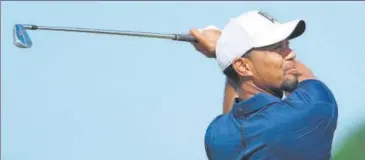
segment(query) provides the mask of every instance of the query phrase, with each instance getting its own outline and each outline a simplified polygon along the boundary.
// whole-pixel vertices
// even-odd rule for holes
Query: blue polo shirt
[[[215,118],[208,127],[205,136],[205,146],[207,155],[210,160],[309,160],[327,160],[331,159],[331,152],[332,142],[337,123],[338,115],[337,104],[333,95],[327,86],[319,80],[306,80],[299,83],[297,88],[290,96],[283,100],[271,95],[263,93],[258,94],[244,101],[236,102],[228,114],[221,115]]]

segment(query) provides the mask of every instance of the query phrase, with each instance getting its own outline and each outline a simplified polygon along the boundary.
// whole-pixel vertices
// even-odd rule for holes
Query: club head
[[[32,42],[28,34],[26,29],[23,25],[19,24],[15,24],[17,25],[14,25],[13,34],[13,41],[14,45],[20,48],[31,48],[32,46]]]

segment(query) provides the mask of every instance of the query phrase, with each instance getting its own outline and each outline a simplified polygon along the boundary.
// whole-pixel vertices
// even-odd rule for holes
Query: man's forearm
[[[316,79],[316,78],[313,73],[308,67],[298,60],[294,61],[296,62],[296,66],[299,73],[298,80],[299,83],[306,80],[312,79]],[[292,94],[289,92],[284,92],[285,96],[286,97],[288,97]]]
[[[316,78],[311,70],[311,69],[308,68],[308,67],[298,60],[296,60],[296,66],[300,74],[300,76],[298,78],[298,82],[301,82],[305,80],[312,79],[316,79]]]
[[[232,81],[227,78],[226,77],[226,81],[224,93],[223,110],[223,112],[224,114],[230,112],[231,109],[234,102],[234,99],[239,96],[238,95],[236,91]]]

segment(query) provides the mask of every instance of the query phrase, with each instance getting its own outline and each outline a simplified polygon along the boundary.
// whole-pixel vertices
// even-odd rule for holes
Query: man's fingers
[[[201,43],[196,43],[192,42],[191,45],[193,45],[196,50],[200,52],[204,52],[203,53],[207,52],[204,48],[204,47],[199,44]]]
[[[210,58],[215,57],[215,50],[216,40],[218,39],[220,35],[220,31],[217,27],[213,26],[209,26],[203,29],[195,29],[195,28],[190,30],[190,34],[197,40],[197,43],[192,43],[196,50],[200,52],[206,56]]]
[[[192,29],[191,28],[190,33],[193,37],[197,39],[198,43],[204,47],[209,48],[209,43],[201,33],[199,30],[196,29]]]

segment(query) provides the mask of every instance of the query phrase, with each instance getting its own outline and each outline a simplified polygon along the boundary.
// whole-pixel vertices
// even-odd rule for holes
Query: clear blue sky
[[[34,43],[32,49],[18,49],[12,43],[12,30],[14,24],[19,23],[58,26],[66,26],[145,31],[169,33],[178,32],[186,32],[193,27],[201,27],[212,24],[222,28],[230,17],[236,16],[246,11],[257,9],[266,11],[283,22],[298,18],[307,20],[307,33],[291,43],[299,58],[311,68],[316,75],[330,87],[337,98],[339,106],[339,120],[334,147],[338,146],[343,138],[350,133],[357,124],[364,121],[365,109],[364,95],[365,85],[365,52],[364,41],[365,15],[365,2],[199,2],[1,2],[1,140],[2,160],[73,160],[152,159],[197,160],[206,159],[203,142],[206,127],[222,110],[222,94],[224,83],[224,77],[214,60],[207,59],[194,50],[188,43],[162,40],[100,35],[38,31],[29,31]]]

